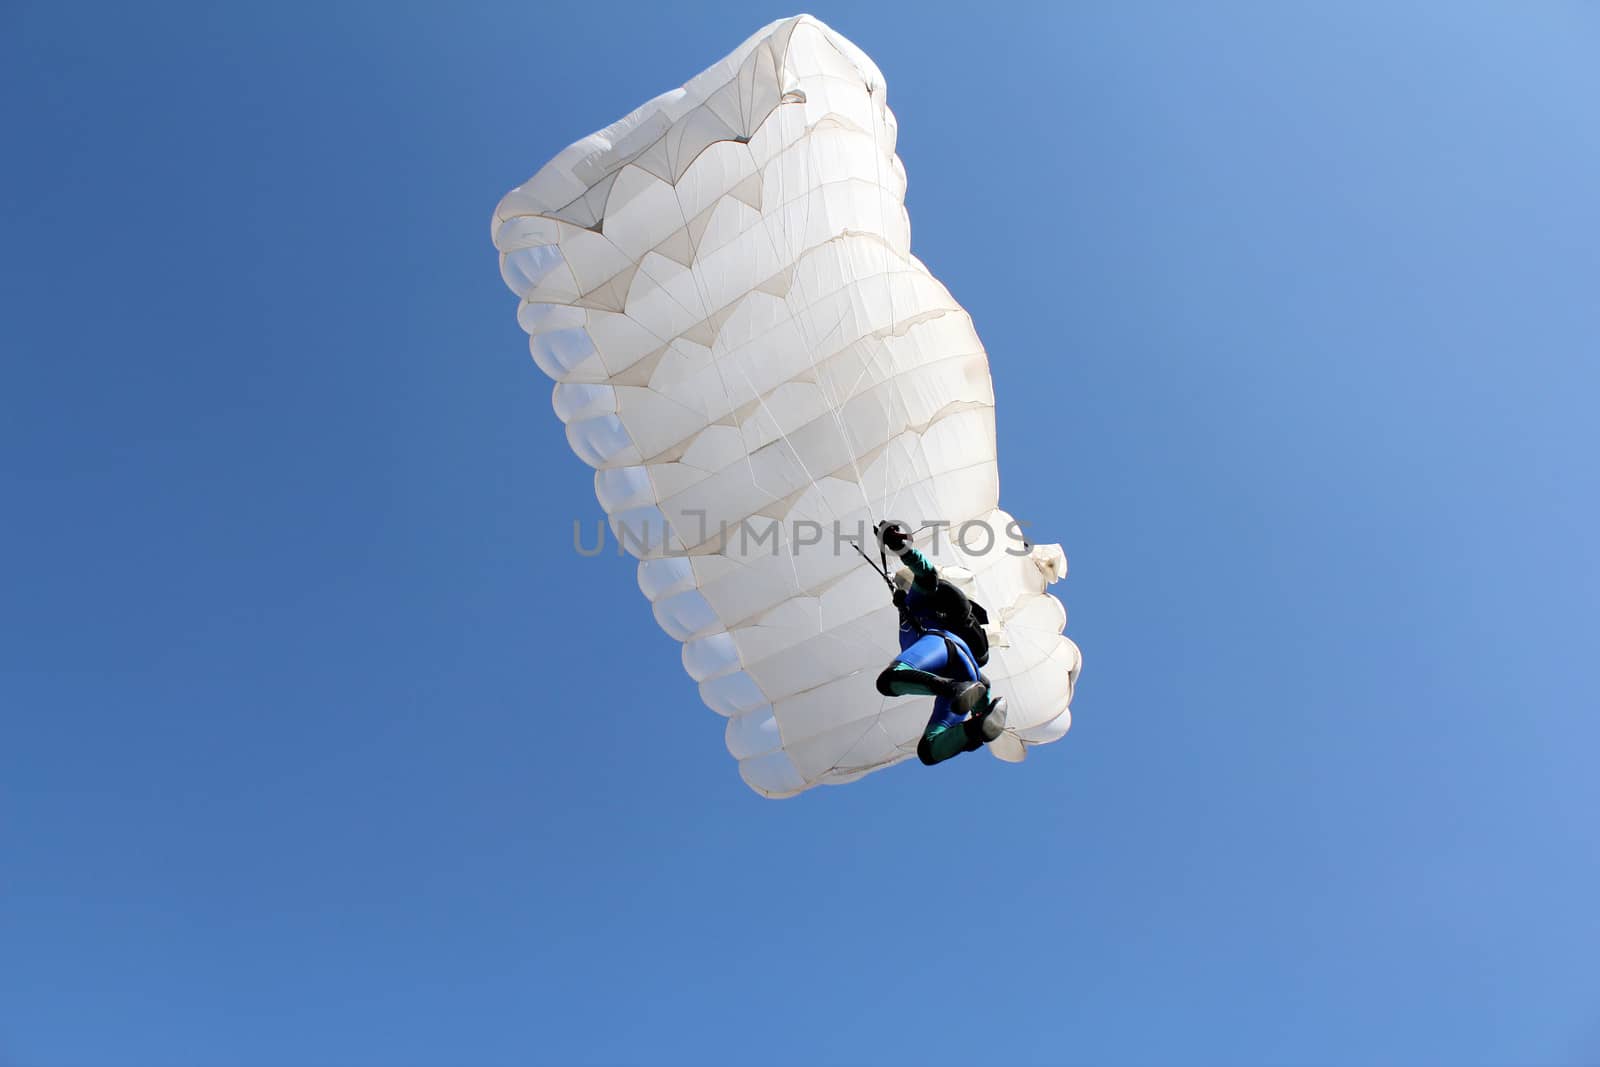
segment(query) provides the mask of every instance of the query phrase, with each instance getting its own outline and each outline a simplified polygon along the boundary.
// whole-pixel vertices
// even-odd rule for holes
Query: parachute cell
[[[1059,546],[1029,546],[999,504],[993,398],[987,358],[968,315],[910,251],[904,180],[882,76],[867,55],[817,20],[801,15],[770,24],[705,72],[565,150],[497,206],[492,233],[537,366],[557,382],[552,402],[574,452],[596,471],[596,494],[622,544],[639,559],[639,584],[663,629],[683,644],[683,665],[709,708],[728,718],[726,744],[751,788],[773,797],[852,780],[913,755],[927,711],[927,699],[881,697],[872,679],[897,650],[895,609],[849,540],[872,546],[871,524],[889,517],[934,530],[917,542],[939,567],[962,567],[964,587],[991,612],[993,654],[986,672],[1010,703],[1008,744],[994,748],[1006,760],[1064,735],[1081,658],[1064,634],[1065,610],[1044,588],[1066,571]]]

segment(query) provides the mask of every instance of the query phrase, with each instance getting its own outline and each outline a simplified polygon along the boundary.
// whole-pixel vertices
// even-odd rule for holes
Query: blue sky
[[[748,792],[622,560],[574,558],[570,521],[599,514],[498,278],[486,222],[498,198],[566,144],[700,70],[786,8],[764,5],[7,5],[0,17],[6,187],[0,489],[5,577],[0,644],[0,1063],[23,1065],[489,1065],[636,1062],[1582,1064],[1600,1059],[1600,728],[1594,716],[1600,241],[1600,10],[1590,4],[815,5],[878,61],[900,124],[915,249],[972,313],[990,353],[997,394],[1004,504],[1073,561],[1062,593],[1086,661],[1072,734],[1017,768],[977,757],[769,803]]]

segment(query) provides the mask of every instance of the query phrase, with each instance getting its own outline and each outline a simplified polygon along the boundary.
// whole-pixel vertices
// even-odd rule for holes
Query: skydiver
[[[877,691],[887,696],[926,695],[935,697],[934,709],[915,751],[921,763],[931,766],[996,740],[1004,730],[1007,715],[1004,697],[990,697],[990,682],[979,670],[987,660],[987,641],[982,628],[988,614],[946,580],[939,579],[935,566],[911,544],[911,536],[904,526],[888,522],[877,527],[881,546],[905,563],[894,576],[894,602],[899,611],[900,653],[877,678]]]

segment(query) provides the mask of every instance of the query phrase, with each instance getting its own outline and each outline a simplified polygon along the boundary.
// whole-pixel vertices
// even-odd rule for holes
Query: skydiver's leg
[[[922,637],[908,647],[877,677],[877,690],[887,696],[924,695],[945,698],[954,696],[960,680],[948,676],[949,656],[946,643],[942,638],[930,634]]]
[[[1004,730],[1007,720],[1006,702],[1003,697],[990,697],[991,686],[989,680],[981,671],[969,648],[957,638],[949,641],[949,655],[952,661],[958,661],[964,675],[975,680],[964,693],[971,700],[970,715],[963,725],[969,736],[978,745],[996,740]],[[961,705],[961,697],[957,696],[956,705]],[[958,673],[954,669],[949,673]]]
[[[934,709],[917,749],[918,759],[926,765],[932,765],[981,746],[985,739],[975,720],[967,716],[982,707],[987,690],[974,663],[939,635],[925,635],[906,649],[878,678],[878,689],[886,695],[930,695],[936,697]]]
[[[986,701],[987,690],[973,683],[971,691],[981,698],[975,702],[981,706],[969,716],[955,708],[955,702],[940,698],[916,751],[920,761],[929,766],[949,759],[963,752],[973,751],[998,738],[1005,729],[1007,715],[1004,697]]]
[[[957,683],[952,680],[927,671],[911,667],[897,659],[879,675],[877,685],[879,692],[887,696],[920,695],[943,697],[952,696]]]
[[[919,760],[925,765],[931,766],[982,746],[984,740],[979,730],[974,729],[978,721],[965,718],[965,712],[957,711],[950,699],[941,697],[937,702],[916,750]]]

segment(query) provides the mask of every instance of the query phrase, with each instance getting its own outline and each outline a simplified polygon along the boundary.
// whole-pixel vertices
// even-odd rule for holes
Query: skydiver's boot
[[[996,740],[1004,731],[1007,719],[1006,700],[1002,697],[996,697],[989,701],[986,707],[967,722],[970,735],[986,743]]]
[[[985,707],[989,688],[981,682],[974,681],[958,682],[950,694],[952,710],[964,717],[976,714]]]

